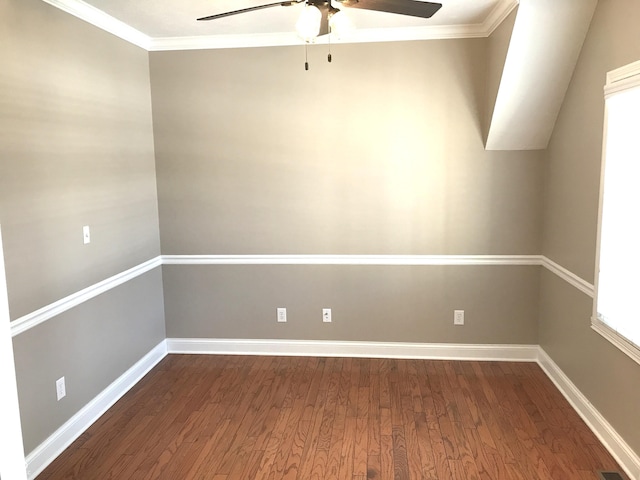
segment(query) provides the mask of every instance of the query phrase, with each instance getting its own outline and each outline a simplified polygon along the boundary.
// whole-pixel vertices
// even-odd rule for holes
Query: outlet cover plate
[[[64,376],[62,377],[56,381],[56,387],[57,399],[58,401],[67,395],[66,394],[65,378]]]

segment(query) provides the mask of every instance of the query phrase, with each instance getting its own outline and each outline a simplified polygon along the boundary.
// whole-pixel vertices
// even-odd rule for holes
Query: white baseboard
[[[543,370],[602,443],[625,471],[632,480],[640,480],[640,458],[600,413],[579,390],[540,346],[538,359],[538,363]]]
[[[533,361],[537,361],[538,345],[482,345],[403,343],[380,342],[285,340],[212,339],[191,339],[169,338],[167,342],[168,353],[211,354],[267,355],[345,357],[438,359],[461,360]]]
[[[142,378],[148,372],[167,355],[166,341],[163,341],[153,349],[104,390],[30,453],[26,456],[27,474],[30,480],[34,478],[40,473],[60,454]]]

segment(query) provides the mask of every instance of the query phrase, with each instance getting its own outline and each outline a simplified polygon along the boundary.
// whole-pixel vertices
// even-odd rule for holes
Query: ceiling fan
[[[426,18],[430,18],[442,7],[441,3],[430,2],[414,0],[334,0],[340,5],[346,7],[361,9]],[[319,31],[316,36],[327,35],[330,31],[330,24],[331,18],[336,16],[341,11],[337,8],[333,7],[330,0],[290,0],[260,5],[198,18],[197,21],[208,21],[267,8],[279,6],[287,7],[295,4],[306,3],[307,7],[315,7],[321,14],[321,21],[319,22]]]
[[[209,21],[235,15],[278,6],[288,7],[296,4],[305,3],[304,9],[296,24],[296,32],[307,44],[316,38],[334,32],[339,38],[342,31],[350,30],[350,22],[341,10],[333,6],[331,0],[289,0],[259,5],[232,11],[205,16],[197,19],[199,21]],[[338,4],[345,7],[397,14],[425,18],[430,18],[442,7],[441,3],[413,0],[333,0]],[[331,53],[327,60],[331,63]],[[308,63],[305,62],[305,69],[308,69]]]

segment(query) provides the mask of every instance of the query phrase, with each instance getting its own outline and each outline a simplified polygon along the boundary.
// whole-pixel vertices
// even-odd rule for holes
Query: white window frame
[[[640,61],[638,61],[607,73],[606,82],[604,89],[605,103],[604,126],[599,202],[597,233],[595,276],[595,291],[591,323],[592,329],[596,331],[639,364],[640,364],[640,347],[622,335],[598,318],[598,289],[600,265],[601,234],[602,224],[606,158],[607,146],[608,111],[606,98],[611,95],[628,89],[640,87]]]

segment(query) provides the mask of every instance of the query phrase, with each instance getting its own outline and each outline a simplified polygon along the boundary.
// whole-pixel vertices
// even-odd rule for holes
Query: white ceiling
[[[200,17],[275,2],[273,0],[51,0],[43,0],[149,50],[287,45],[303,43],[294,33],[294,26],[303,4],[284,7],[279,6],[205,22],[195,21]],[[341,41],[349,42],[487,37],[518,4],[518,0],[439,0],[444,6],[430,19],[419,18],[344,7],[355,27],[353,34]]]

